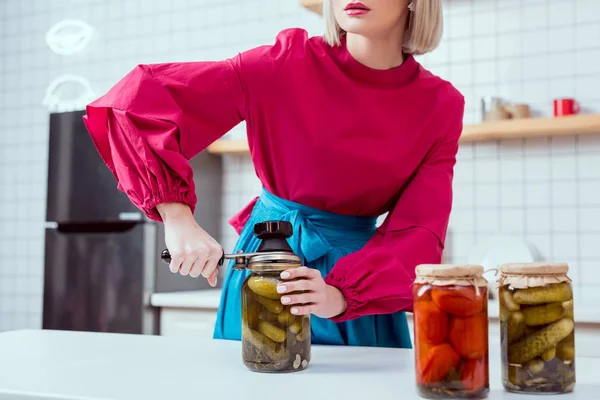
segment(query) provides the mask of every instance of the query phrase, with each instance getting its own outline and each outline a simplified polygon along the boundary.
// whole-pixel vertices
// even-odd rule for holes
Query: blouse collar
[[[342,35],[340,39],[341,45],[333,47],[333,52],[339,65],[346,73],[354,78],[371,83],[384,85],[401,86],[409,83],[413,81],[417,75],[419,68],[419,64],[411,54],[404,54],[404,61],[400,66],[385,70],[374,69],[363,64],[356,60],[349,52],[346,45],[346,36]]]

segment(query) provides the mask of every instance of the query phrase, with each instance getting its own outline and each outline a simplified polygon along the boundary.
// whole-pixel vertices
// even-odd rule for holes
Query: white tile
[[[579,250],[578,237],[574,234],[553,234],[552,249],[552,257],[556,259],[575,258],[579,257]]]
[[[524,81],[523,84],[523,100],[527,102],[539,102],[548,101],[548,81]]]
[[[586,50],[578,51],[576,54],[576,73],[581,75],[586,74],[595,74],[600,73],[600,47],[595,49]]]
[[[600,24],[596,23],[592,23],[588,24],[583,24],[576,26],[576,45],[577,49],[582,49],[597,48],[600,42]]]
[[[509,103],[518,103],[522,102],[523,96],[523,84],[520,82],[504,84],[499,78],[500,86],[497,92],[499,97],[500,97]]]
[[[526,155],[545,155],[549,154],[550,145],[549,144],[549,137],[538,137],[536,138],[529,138],[525,139],[524,146],[524,151]]]
[[[527,232],[536,233],[546,233],[550,231],[551,227],[551,208],[535,208],[533,209],[528,209],[525,211],[526,219],[526,228]]]
[[[447,251],[451,257],[467,257],[472,250],[474,243],[474,238],[472,234],[451,234],[447,241]]]
[[[493,207],[499,207],[499,186],[496,184],[477,184],[475,187],[475,207],[486,207],[484,208]]]
[[[532,30],[540,28],[545,28],[548,23],[548,9],[545,4],[529,4],[525,3],[521,10],[521,15],[523,27]]]
[[[577,208],[573,207],[574,208],[554,208],[552,211],[552,232],[571,233],[577,233],[579,225],[578,222],[578,212]]]
[[[551,192],[551,186],[547,183],[525,183],[525,202],[527,207],[549,207],[551,204],[550,200]],[[574,201],[574,195],[573,198]]]
[[[523,73],[523,64],[517,59],[497,59],[497,64],[498,80],[500,84],[504,84],[514,82],[519,82],[519,85],[522,79]]]
[[[600,158],[598,154],[590,153],[586,154],[582,154],[578,156],[578,167],[579,175],[580,179],[589,179],[600,178]]]
[[[579,236],[579,241],[581,249],[581,253],[580,255],[582,259],[600,259],[600,245],[599,247],[600,239],[600,234],[596,233],[595,234],[589,233],[584,233]]]
[[[527,56],[522,59],[523,67],[523,80],[538,80],[547,79],[549,74],[549,70],[548,61],[546,55],[538,55]]]
[[[476,60],[487,60],[496,58],[497,52],[497,42],[495,36],[475,36],[473,40],[473,58]]]
[[[484,183],[495,183],[499,181],[499,162],[495,159],[489,159],[477,159],[475,162],[475,184]]]
[[[474,214],[472,210],[468,209],[454,209],[451,214],[449,226],[452,231],[456,233],[473,233],[475,230],[475,223]]]
[[[547,35],[547,40],[550,48],[554,51],[560,52],[563,57],[568,57],[572,54],[564,54],[564,52],[569,52],[574,50],[576,46],[575,32],[572,26],[567,26],[569,27],[552,28],[548,30]]]
[[[576,7],[576,21],[578,24],[590,22],[600,22],[600,8],[599,3],[595,0],[578,0]]]
[[[450,76],[451,82],[455,85],[472,85],[473,81],[473,67],[471,63],[451,63],[449,69],[450,67]]]
[[[581,182],[577,185],[578,193],[578,199],[579,205],[584,206],[595,206],[600,205],[600,180],[594,180],[592,181],[585,181]]]
[[[524,185],[521,183],[502,183],[500,186],[500,207],[516,207],[523,208],[525,205],[525,194]]]
[[[475,231],[482,233],[495,233],[499,232],[500,228],[500,209],[479,209],[475,211]]]
[[[597,265],[600,265],[600,256],[596,260],[582,260],[580,263],[581,279],[581,283],[587,285],[600,285],[600,269]],[[600,290],[600,286],[596,290]]]
[[[472,39],[458,39],[449,41],[449,49],[450,59],[452,63],[457,62],[470,61],[472,58]]]
[[[548,81],[549,86],[548,91],[548,97],[550,101],[554,99],[567,98],[572,97],[576,95],[576,77],[572,76],[571,77],[559,78],[553,78]],[[588,89],[583,89],[586,91]]]
[[[523,147],[524,139],[506,139],[501,141],[499,151],[500,149],[500,154],[502,162],[506,159],[512,159],[516,158],[519,160],[523,160]]]
[[[465,160],[457,160],[454,170],[454,183],[470,183],[474,181],[474,160],[463,159]]]
[[[497,37],[497,47],[498,57],[502,58],[509,57],[513,57],[518,56],[522,54],[522,42],[521,37],[519,33],[507,33],[501,35]]]
[[[461,209],[465,208],[471,210],[475,203],[474,202],[475,197],[474,192],[474,186],[470,185],[455,185],[453,192],[453,209]]]
[[[497,24],[496,11],[492,10],[475,13],[473,17],[473,32],[475,36],[484,35],[488,35],[495,34],[497,30]]]
[[[500,209],[500,228],[501,232],[506,233],[520,233],[524,232],[525,228],[525,213],[523,209]]]
[[[475,146],[475,154],[476,158],[483,158],[492,157],[496,158],[498,153],[498,147],[496,142],[477,142]]]
[[[455,14],[448,18],[449,21],[448,38],[454,38],[471,37],[473,28],[473,23],[472,14]]]
[[[507,33],[513,33],[521,30],[522,24],[521,26],[522,21],[518,16],[518,12],[519,12],[517,8],[500,8],[497,10],[498,30],[498,34],[503,35]]]
[[[551,185],[552,205],[557,206],[576,206],[577,202],[577,184],[574,182],[553,182]]]
[[[552,252],[551,236],[546,233],[539,234],[531,233],[527,233],[527,240],[530,245],[534,247],[542,258],[546,259],[551,258]]]
[[[495,61],[480,61],[474,63],[474,84],[478,85],[485,84],[495,83],[497,80],[497,66]]]
[[[530,156],[525,159],[525,178],[528,182],[535,181],[550,181],[550,159],[546,156]]]
[[[549,2],[548,7],[548,21],[550,26],[550,30],[557,26],[566,25],[570,26],[574,24],[575,20],[575,1],[566,1],[564,2]]]
[[[549,51],[550,47],[554,52],[554,47],[552,43],[553,42],[549,42],[549,38],[547,32],[544,30],[535,30],[522,33],[523,49],[524,54],[531,55],[536,55],[543,54]]]
[[[552,180],[575,180],[577,176],[577,166],[576,157],[572,154],[562,154],[554,155],[553,153],[551,160],[551,172]]]
[[[590,99],[596,99],[598,96],[598,88],[600,84],[600,74],[593,75],[575,76],[575,87],[573,93],[570,97],[575,97],[578,102],[579,102],[581,107],[585,108],[588,104]]]
[[[596,134],[592,135],[586,135],[578,137],[578,150],[580,153],[595,152],[600,152],[600,134]]]
[[[464,142],[459,144],[458,152],[457,155],[457,159],[470,159],[474,157],[474,145],[471,143],[464,143]]]
[[[580,232],[600,232],[600,207],[580,207],[578,212],[579,228]]]

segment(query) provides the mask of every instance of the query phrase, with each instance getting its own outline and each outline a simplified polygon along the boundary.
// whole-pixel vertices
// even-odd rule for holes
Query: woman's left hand
[[[340,290],[330,285],[326,284],[319,270],[306,267],[301,267],[284,271],[280,275],[286,282],[278,285],[277,289],[279,293],[283,294],[280,302],[284,305],[292,305],[290,312],[296,315],[304,315],[313,314],[322,318],[330,318],[338,315],[344,312],[347,305],[346,300]],[[305,292],[303,293],[292,293],[294,292]]]

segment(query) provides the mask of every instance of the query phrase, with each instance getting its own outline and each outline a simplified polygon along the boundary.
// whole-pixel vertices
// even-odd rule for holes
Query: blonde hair
[[[404,38],[403,51],[408,54],[421,55],[432,51],[437,48],[442,38],[443,26],[442,0],[412,0],[410,13],[408,19],[407,27]],[[326,26],[324,37],[325,41],[331,46],[339,46],[341,36],[345,33],[337,23],[332,6],[332,0],[324,0],[323,5],[323,15]]]

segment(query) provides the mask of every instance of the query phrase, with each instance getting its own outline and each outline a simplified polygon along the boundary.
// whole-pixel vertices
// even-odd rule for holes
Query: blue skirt
[[[253,234],[254,224],[268,220],[281,220],[291,222],[293,226],[293,235],[288,241],[293,251],[301,257],[305,266],[318,269],[324,278],[340,258],[361,249],[374,234],[376,229],[376,218],[348,216],[330,213],[279,198],[265,189],[254,207],[249,220],[243,229],[234,251],[255,252],[260,242]],[[338,323],[311,315],[311,340],[313,344],[412,348],[405,312],[391,314],[369,315],[352,320]],[[250,271],[232,270],[232,263],[228,268],[223,285],[221,299],[214,332],[214,339],[241,340],[241,288]]]

